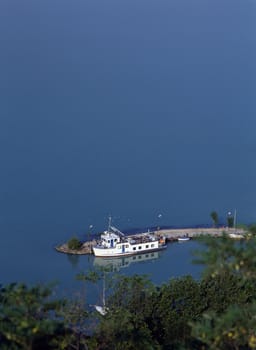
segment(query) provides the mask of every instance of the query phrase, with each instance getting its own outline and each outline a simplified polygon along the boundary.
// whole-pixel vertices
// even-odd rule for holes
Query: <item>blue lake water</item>
[[[73,266],[65,255],[56,254],[53,247],[75,234],[85,239],[92,224],[92,234],[106,229],[108,216],[112,215],[114,224],[122,230],[145,227],[170,225],[181,226],[211,224],[210,212],[215,209],[224,223],[228,212],[236,209],[238,222],[250,223],[256,221],[256,176],[255,99],[256,87],[255,0],[217,0],[213,2],[183,0],[79,1],[63,1],[2,0],[0,6],[0,35],[1,41],[0,74],[0,145],[1,152],[0,191],[0,230],[1,236],[0,281],[4,283],[15,280],[28,282],[60,280],[67,288],[74,283],[75,272],[86,267],[92,257],[80,257],[77,266]],[[145,269],[153,272],[153,278],[166,279],[166,272],[181,274],[194,271],[191,263],[185,263],[189,258],[188,245],[168,249],[156,263]],[[132,264],[124,270],[132,274],[141,269],[140,264]]]

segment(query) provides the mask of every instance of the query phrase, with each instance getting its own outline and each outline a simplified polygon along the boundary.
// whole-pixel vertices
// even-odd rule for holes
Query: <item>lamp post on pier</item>
[[[157,216],[159,220],[162,218],[162,214],[160,214],[162,213],[158,214],[158,216]],[[161,230],[160,229],[160,221],[157,226],[157,231]]]
[[[237,215],[237,211],[235,208],[234,213],[234,214],[233,216],[231,211],[230,210],[227,214],[227,222],[228,228],[234,228],[235,231],[236,227]]]
[[[233,218],[232,214],[230,210],[227,214],[227,223],[228,229],[233,227],[234,223],[234,216]]]

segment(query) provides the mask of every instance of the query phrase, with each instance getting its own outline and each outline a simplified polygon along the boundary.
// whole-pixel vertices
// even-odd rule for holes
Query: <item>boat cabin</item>
[[[109,232],[105,232],[105,233],[101,235],[101,243],[104,247],[108,248],[112,248],[116,246],[116,244],[121,242],[121,240],[120,236],[114,233]]]

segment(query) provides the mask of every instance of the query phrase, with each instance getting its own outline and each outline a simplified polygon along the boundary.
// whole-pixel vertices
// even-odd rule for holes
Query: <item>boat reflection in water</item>
[[[129,266],[133,263],[139,263],[152,261],[158,259],[160,256],[161,252],[155,251],[157,252],[151,252],[129,256],[123,257],[107,258],[95,257],[93,263],[94,267],[103,268],[101,269],[106,269],[113,272]]]

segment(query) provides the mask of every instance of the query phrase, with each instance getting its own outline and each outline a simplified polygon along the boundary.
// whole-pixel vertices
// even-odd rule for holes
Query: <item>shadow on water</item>
[[[67,258],[71,265],[73,269],[76,269],[78,267],[79,261],[79,255],[73,254],[67,254]]]

